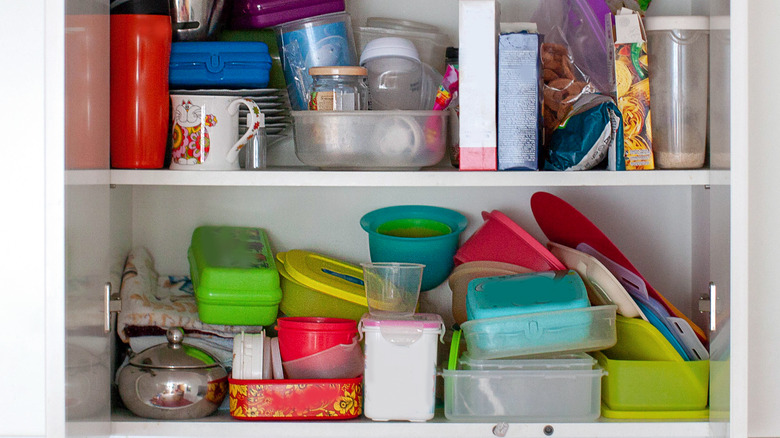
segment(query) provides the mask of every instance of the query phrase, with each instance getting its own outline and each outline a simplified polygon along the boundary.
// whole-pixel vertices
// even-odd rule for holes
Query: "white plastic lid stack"
[[[645,31],[648,32],[652,31],[675,30],[710,30],[709,16],[651,16],[649,17],[645,17],[644,22]]]
[[[411,41],[403,38],[390,37],[375,39],[369,42],[364,49],[360,58],[360,64],[363,65],[370,60],[382,57],[400,57],[420,61],[419,55],[417,49]]]
[[[265,340],[265,332],[257,334],[247,334],[243,332],[234,336],[233,355],[233,365],[232,374],[234,379],[260,379],[264,378],[263,370],[264,366]]]

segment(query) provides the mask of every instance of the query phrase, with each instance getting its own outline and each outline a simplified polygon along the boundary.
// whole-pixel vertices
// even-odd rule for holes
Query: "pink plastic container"
[[[566,268],[550,251],[518,225],[500,211],[494,210],[490,212],[482,212],[482,216],[485,222],[458,250],[454,257],[455,265],[475,261],[492,261],[508,263],[524,267],[536,272],[554,270],[565,270]]]
[[[345,11],[345,0],[235,0],[233,8],[231,26],[236,29],[252,29],[265,28],[300,19],[336,12]]]
[[[341,344],[351,344],[357,333],[357,322],[349,319],[313,317],[282,317],[277,319],[277,330],[282,361],[286,362],[309,356]]]

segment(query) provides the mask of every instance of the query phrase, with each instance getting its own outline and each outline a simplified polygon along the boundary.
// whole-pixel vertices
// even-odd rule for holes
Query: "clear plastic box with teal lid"
[[[587,352],[605,349],[614,345],[617,341],[615,323],[617,305],[604,305],[545,312],[540,312],[465,321],[461,327],[470,357],[481,359],[491,359],[554,353]]]
[[[188,256],[200,321],[211,324],[234,325],[271,325],[276,319],[282,295],[279,276],[266,232],[262,228],[205,226],[194,229]]]
[[[535,272],[473,279],[469,284],[466,300],[467,314],[469,320],[507,316],[587,307],[590,305],[584,283],[578,273],[573,270]]]

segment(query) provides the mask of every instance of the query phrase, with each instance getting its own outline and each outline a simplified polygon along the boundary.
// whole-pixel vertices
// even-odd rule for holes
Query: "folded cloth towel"
[[[164,336],[168,328],[181,327],[184,331],[187,339],[208,338],[221,337],[232,341],[233,335],[243,331],[247,333],[260,333],[264,327],[258,326],[241,326],[215,325],[203,323],[198,317],[197,306],[190,279],[185,276],[174,276],[162,277],[155,271],[153,259],[146,249],[139,247],[132,250],[128,256],[123,273],[120,294],[122,306],[117,319],[117,332],[123,342],[128,343],[131,338],[141,336]]]

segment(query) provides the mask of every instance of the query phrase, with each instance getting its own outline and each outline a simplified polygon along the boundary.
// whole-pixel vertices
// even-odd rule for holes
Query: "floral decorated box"
[[[617,102],[623,118],[625,170],[654,169],[652,142],[649,81],[647,47],[646,38],[639,13],[624,8],[615,17],[615,74],[617,93]]]
[[[362,377],[347,379],[294,380],[247,380],[229,379],[230,414],[233,418],[245,420],[318,420],[350,419],[360,416],[362,412]]]

